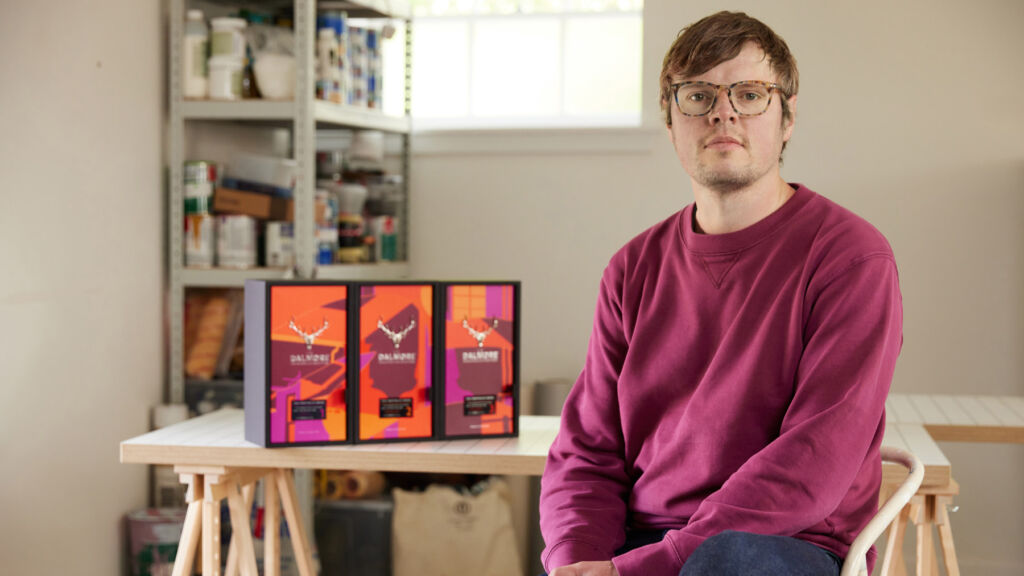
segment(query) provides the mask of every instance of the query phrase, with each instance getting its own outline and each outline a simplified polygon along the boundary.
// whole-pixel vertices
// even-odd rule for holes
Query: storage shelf
[[[181,270],[182,284],[186,287],[242,287],[247,279],[278,280],[296,277],[293,270],[282,268],[261,268],[239,269],[215,268],[208,269],[190,268],[185,268]]]
[[[390,116],[371,109],[338,104],[317,100],[314,104],[314,117],[319,127],[353,127],[378,130],[395,133],[410,133],[411,123],[408,116]]]
[[[349,17],[360,18],[390,18],[409,19],[412,13],[410,4],[408,0],[324,0],[317,3],[317,10],[342,10],[347,12]],[[258,5],[263,8],[280,8],[292,5],[292,0],[259,0]],[[237,0],[205,0],[213,4],[235,7],[244,3]]]
[[[231,120],[261,121],[279,123],[291,123],[295,116],[295,105],[293,101],[254,100],[224,101],[198,100],[181,102],[183,118],[187,120]],[[316,101],[313,108],[315,121],[320,128],[330,128],[343,127],[379,130],[394,133],[409,133],[411,124],[410,118],[402,116],[389,116],[375,110],[321,101]]]
[[[341,0],[336,1],[322,0],[317,5],[319,10],[345,10],[350,17],[365,18],[392,18],[409,19],[411,15],[411,6],[407,0],[351,0],[347,1]]]
[[[182,284],[186,287],[243,287],[246,280],[250,279],[271,280],[297,279],[293,270],[281,268],[223,269],[219,268],[203,269],[199,268],[183,268],[182,273]],[[405,262],[386,262],[382,263],[323,265],[316,267],[314,278],[320,280],[354,281],[361,280],[398,280],[408,277],[409,265]]]
[[[323,265],[316,268],[315,279],[322,280],[356,281],[361,280],[399,280],[409,277],[409,266],[407,262],[386,262],[384,263],[358,264],[345,264]]]
[[[252,120],[289,121],[294,117],[295,105],[293,101],[276,101],[257,99],[229,101],[199,100],[192,101],[188,100],[182,101],[182,114],[185,120]]]

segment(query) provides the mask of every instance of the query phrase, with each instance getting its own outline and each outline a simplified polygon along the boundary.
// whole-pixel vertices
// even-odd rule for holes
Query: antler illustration
[[[469,325],[467,317],[463,319],[462,325],[478,343],[478,347],[482,348],[484,345],[484,341],[488,336],[497,326],[499,322],[497,318],[494,318],[491,326],[482,332],[476,330]]]
[[[384,332],[393,343],[397,350],[403,340],[416,324],[415,320],[411,319],[409,325],[398,333],[391,330],[383,323],[382,319],[379,319],[377,324],[379,329]]]
[[[308,334],[299,329],[292,318],[289,323],[289,328],[291,329],[301,336],[307,347],[307,351],[311,350],[316,338],[326,330],[329,325],[328,321],[324,318],[322,327],[318,330]]]

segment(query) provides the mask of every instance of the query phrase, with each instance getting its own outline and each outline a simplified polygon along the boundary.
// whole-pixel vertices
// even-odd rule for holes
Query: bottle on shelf
[[[207,64],[209,45],[209,30],[201,10],[190,9],[187,13],[183,46],[183,89],[184,97],[190,99],[205,99],[208,95],[208,68]]]

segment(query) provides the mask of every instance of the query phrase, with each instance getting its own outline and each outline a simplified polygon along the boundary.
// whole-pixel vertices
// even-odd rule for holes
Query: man
[[[794,129],[799,73],[787,46],[768,26],[744,14],[720,12],[684,28],[665,58],[661,75],[661,101],[670,141],[692,182],[695,203],[639,235],[614,255],[603,275],[586,364],[567,401],[542,481],[541,526],[547,546],[541,558],[552,576],[591,575],[647,576],[760,574],[837,575],[850,543],[876,511],[881,472],[879,449],[884,429],[884,404],[902,341],[902,307],[894,258],[886,239],[868,223],[802,185],[785,183],[780,176],[781,154]]]

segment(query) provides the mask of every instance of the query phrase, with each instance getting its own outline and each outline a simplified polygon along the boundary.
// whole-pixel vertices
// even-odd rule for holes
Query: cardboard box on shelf
[[[294,202],[290,199],[252,192],[243,191],[226,188],[218,188],[214,191],[212,210],[216,213],[224,213],[241,214],[264,220],[282,220],[289,221],[293,220]]]

